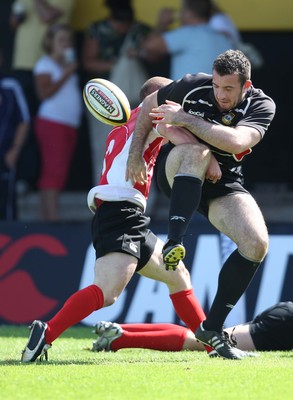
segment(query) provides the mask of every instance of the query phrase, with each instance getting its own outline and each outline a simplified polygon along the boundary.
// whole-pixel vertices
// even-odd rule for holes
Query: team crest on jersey
[[[234,120],[235,115],[235,113],[234,115],[231,111],[230,113],[226,114],[222,117],[222,122],[226,125],[231,125],[233,118]]]

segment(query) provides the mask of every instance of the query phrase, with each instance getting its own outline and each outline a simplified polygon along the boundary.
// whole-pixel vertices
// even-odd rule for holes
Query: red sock
[[[192,332],[196,331],[200,324],[206,317],[204,312],[200,304],[194,294],[192,289],[187,289],[170,295],[172,302],[176,312],[179,317],[187,326]]]
[[[131,332],[142,332],[153,331],[166,330],[177,329],[178,325],[170,323],[142,323],[133,323],[129,324],[120,324],[120,325],[124,331]]]
[[[138,328],[140,331],[133,331],[136,324],[131,324],[131,331],[123,330],[123,335],[111,343],[111,350],[116,351],[123,348],[141,348],[164,351],[181,351],[188,331],[185,327],[179,326],[174,327],[174,324],[169,330],[166,326],[167,324],[151,324],[139,324]],[[144,325],[152,325],[152,331],[149,327],[145,326],[145,331],[141,331],[142,327]],[[129,325],[126,325],[126,329],[128,329]],[[122,329],[124,325],[121,325]]]
[[[78,323],[94,311],[103,307],[104,303],[104,296],[102,290],[94,284],[76,292],[68,298],[64,305],[61,309],[51,320],[47,322],[48,328],[45,335],[46,343],[50,344],[68,328]]]
[[[191,331],[195,333],[198,328],[200,324],[206,317],[204,312],[199,302],[194,294],[192,289],[187,289],[180,292],[175,293],[170,295],[172,302],[176,312],[179,317],[187,326]],[[208,353],[213,350],[210,346],[205,346],[206,350]]]

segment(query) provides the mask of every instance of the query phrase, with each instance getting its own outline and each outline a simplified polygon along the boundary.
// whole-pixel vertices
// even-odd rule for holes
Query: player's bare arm
[[[166,124],[158,124],[157,129],[158,133],[167,139],[176,146],[182,144],[194,144],[198,143],[198,139],[190,131],[185,128],[177,126]],[[211,156],[211,160],[206,172],[205,178],[211,182],[216,183],[222,176],[222,172],[219,164],[213,154]]]
[[[152,119],[149,115],[149,113],[152,108],[157,106],[157,91],[147,97],[144,101],[142,106],[138,117],[136,123],[135,128],[127,162],[126,175],[125,177],[128,182],[129,179],[133,183],[137,182],[143,185],[147,180],[147,171],[146,164],[143,158],[143,152],[147,137],[153,126]]]
[[[238,154],[256,145],[261,139],[261,135],[259,131],[253,127],[243,126],[239,126],[234,128],[228,127],[218,124],[211,123],[193,115],[188,114],[182,109],[181,105],[167,100],[166,103],[152,109],[150,115],[156,123],[161,124],[162,123],[185,127],[187,129],[199,138],[211,145],[229,153]]]
[[[198,140],[195,135],[194,135],[189,131],[185,128],[179,126],[175,126],[168,124],[159,124],[156,128],[158,133],[169,141],[175,145],[186,144],[191,143],[189,144],[194,144],[198,143]]]
[[[222,172],[219,163],[212,153],[211,155],[211,159],[208,167],[206,172],[205,179],[212,183],[215,183],[222,178]]]

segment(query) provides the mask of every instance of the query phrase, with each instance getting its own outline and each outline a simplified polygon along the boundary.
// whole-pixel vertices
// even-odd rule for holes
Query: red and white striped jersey
[[[98,185],[91,189],[88,195],[88,205],[93,213],[96,209],[96,199],[107,201],[129,201],[140,206],[145,210],[146,206],[146,200],[149,193],[155,162],[161,146],[163,138],[153,130],[149,134],[146,142],[144,154],[144,159],[147,165],[147,183],[143,185],[138,184],[137,182],[133,185],[131,181],[125,181],[125,175],[128,156],[137,117],[141,107],[137,107],[131,114],[130,120],[125,125],[113,128],[109,134],[106,141],[106,150],[103,165],[102,175]]]

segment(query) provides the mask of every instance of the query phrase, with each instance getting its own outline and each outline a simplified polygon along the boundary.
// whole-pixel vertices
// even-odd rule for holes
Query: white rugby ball
[[[130,105],[126,95],[124,93],[119,87],[110,81],[104,79],[96,78],[88,81],[83,88],[83,99],[88,109],[94,117],[106,124],[117,126],[124,124],[129,120],[131,111]]]

